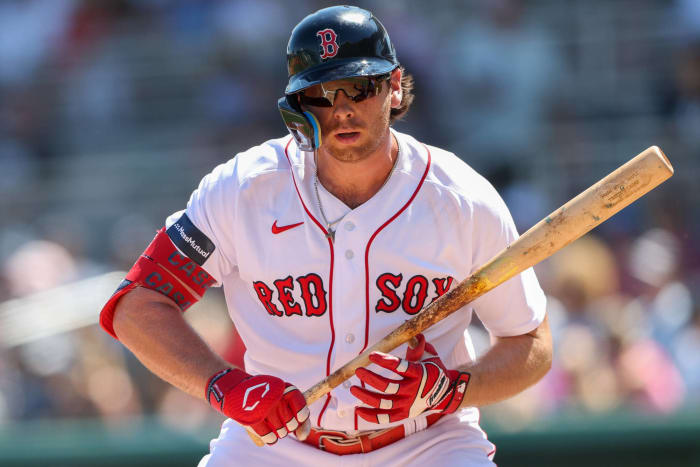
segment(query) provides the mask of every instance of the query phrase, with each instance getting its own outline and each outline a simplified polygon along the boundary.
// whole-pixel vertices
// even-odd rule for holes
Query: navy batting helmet
[[[287,48],[287,58],[289,82],[285,90],[285,94],[291,94],[318,83],[357,76],[369,76],[389,73],[399,65],[394,48],[384,27],[371,12],[357,7],[349,6],[336,6],[319,10],[303,19],[293,30]]]
[[[309,112],[303,112],[293,94],[311,86],[328,81],[363,76],[375,76],[389,73],[399,66],[394,48],[384,27],[371,12],[357,7],[349,6],[336,6],[322,9],[304,18],[292,31],[287,48],[287,60],[289,81],[285,90],[285,96],[277,102],[284,121],[302,150],[312,150],[320,146],[320,131],[315,117]]]

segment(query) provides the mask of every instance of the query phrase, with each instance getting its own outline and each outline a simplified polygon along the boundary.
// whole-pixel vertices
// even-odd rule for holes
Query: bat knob
[[[261,447],[265,445],[265,443],[251,428],[247,427],[245,427],[246,430],[249,436],[256,446]]]

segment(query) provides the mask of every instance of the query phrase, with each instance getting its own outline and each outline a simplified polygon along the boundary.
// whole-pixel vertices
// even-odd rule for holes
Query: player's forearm
[[[459,369],[471,374],[466,393],[461,406],[482,406],[498,402],[513,396],[539,381],[550,369],[552,357],[552,344],[547,317],[544,322],[533,332],[519,336],[497,338],[495,342],[487,352],[473,363]]]
[[[206,385],[209,378],[215,373],[223,368],[232,366],[215,354],[184,319],[180,311],[158,293],[146,289],[138,288],[125,295],[120,301],[115,312],[114,325],[115,331],[120,340],[148,369],[161,378],[185,392],[199,399],[204,399]]]

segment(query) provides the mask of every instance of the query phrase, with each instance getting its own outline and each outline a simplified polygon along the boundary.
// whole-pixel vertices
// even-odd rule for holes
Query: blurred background
[[[445,0],[437,1],[352,2],[373,11],[389,30],[401,63],[415,76],[417,97],[410,114],[395,127],[427,143],[450,149],[488,177],[506,200],[521,232],[649,145],[660,145],[677,171],[670,181],[536,268],[547,295],[555,345],[553,370],[538,384],[512,400],[483,409],[482,422],[498,447],[498,465],[700,465],[700,250],[697,244],[700,222],[700,0]],[[98,311],[169,214],[182,208],[203,175],[241,150],[287,133],[275,105],[286,84],[285,49],[291,28],[307,14],[333,3],[321,1],[223,0],[0,0],[0,465],[196,465],[223,419],[203,404],[161,383],[96,325]],[[234,358],[235,342],[220,290],[213,290],[187,316],[217,351]],[[477,322],[471,328],[482,350],[489,340]]]

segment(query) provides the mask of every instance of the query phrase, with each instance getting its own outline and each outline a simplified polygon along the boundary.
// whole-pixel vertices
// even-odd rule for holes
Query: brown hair
[[[402,100],[400,106],[397,108],[392,108],[390,112],[390,123],[393,123],[406,115],[414,99],[413,89],[414,87],[414,80],[411,74],[406,72],[403,66],[399,66],[402,73],[401,83],[402,95]]]

